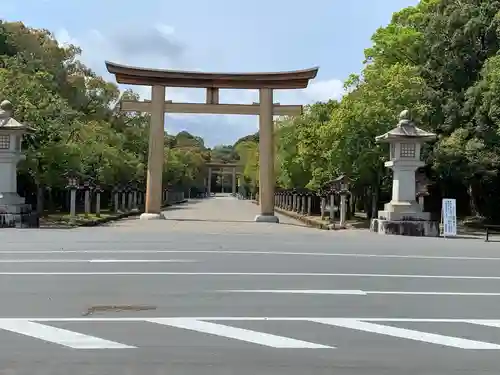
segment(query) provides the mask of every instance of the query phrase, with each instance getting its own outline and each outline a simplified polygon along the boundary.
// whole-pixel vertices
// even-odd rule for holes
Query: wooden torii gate
[[[259,189],[260,215],[255,216],[255,221],[264,222],[280,222],[274,213],[274,192],[275,184],[273,130],[273,115],[293,116],[302,114],[302,105],[282,105],[273,103],[273,89],[302,89],[307,87],[310,80],[316,77],[318,68],[286,72],[264,73],[208,73],[152,69],[127,66],[105,61],[108,72],[115,75],[116,81],[121,84],[152,86],[151,101],[140,101],[122,100],[120,105],[122,111],[135,112],[147,112],[151,114],[145,212],[141,215],[141,219],[164,219],[161,209],[162,178],[164,155],[164,141],[165,113],[220,114],[259,115]],[[174,103],[165,99],[166,87],[206,88],[206,103]],[[259,103],[249,104],[219,104],[219,89],[259,89]]]
[[[236,195],[236,176],[238,172],[237,170],[242,168],[242,166],[238,164],[232,163],[221,163],[211,162],[206,164],[208,168],[207,187],[207,191],[210,195],[211,191],[211,186],[212,174],[215,173],[221,175],[232,174],[232,193]],[[231,172],[224,172],[224,169],[231,169]]]

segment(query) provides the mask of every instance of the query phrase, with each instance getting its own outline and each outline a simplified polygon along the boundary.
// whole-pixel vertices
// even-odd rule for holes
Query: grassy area
[[[98,216],[94,213],[90,213],[87,215],[83,213],[77,213],[73,219],[68,212],[48,212],[43,215],[40,220],[40,225],[80,225],[89,222],[108,217],[114,215],[113,211],[106,210],[102,210],[100,216]]]

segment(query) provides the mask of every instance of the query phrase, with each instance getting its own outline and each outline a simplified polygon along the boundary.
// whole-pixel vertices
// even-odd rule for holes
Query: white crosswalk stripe
[[[150,319],[149,322],[206,333],[210,334],[239,340],[276,348],[308,348],[312,349],[325,348],[334,348],[332,347],[313,343],[281,336],[274,335],[220,324],[193,319],[179,318],[161,318],[157,319]]]
[[[400,338],[408,339],[418,341],[464,349],[500,349],[500,345],[455,337],[401,328],[356,320],[348,319],[314,319],[312,321],[324,324],[368,332]]]
[[[419,342],[441,346],[469,350],[500,350],[500,334],[498,342],[487,342],[450,335],[446,335],[394,326],[406,323],[416,323],[465,324],[471,327],[476,326],[487,327],[493,329],[500,329],[500,320],[474,319],[431,319],[337,318],[243,317],[208,317],[132,318],[97,318],[24,318],[20,319],[8,318],[0,318],[0,346],[2,342],[1,331],[7,331],[61,346],[74,349],[140,349],[140,345],[131,345],[72,331],[50,325],[60,322],[69,323],[83,323],[90,326],[96,323],[114,322],[130,324],[139,323],[148,323],[190,331],[231,340],[235,340],[266,347],[282,349],[334,349],[343,346],[342,342],[338,342],[338,333],[335,328],[344,329]],[[236,322],[275,322],[286,323],[289,327],[290,335],[294,337],[293,330],[294,324],[301,323],[321,324],[332,328],[331,334],[322,334],[321,342],[317,343],[250,329],[235,327]],[[158,335],[165,334],[159,330]],[[325,343],[325,337],[330,341]]]
[[[119,349],[134,348],[134,347],[84,334],[75,332],[30,321],[8,320],[0,320],[0,329],[39,339],[71,348],[78,349]]]

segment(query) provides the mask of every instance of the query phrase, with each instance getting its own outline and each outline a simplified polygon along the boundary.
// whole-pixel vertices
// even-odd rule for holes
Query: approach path
[[[113,224],[116,226],[124,228],[147,228],[150,230],[156,230],[163,227],[169,230],[179,230],[190,231],[195,229],[201,232],[211,232],[218,231],[236,233],[269,233],[276,230],[276,225],[269,223],[257,223],[253,220],[259,212],[259,206],[247,200],[239,200],[228,194],[220,194],[213,197],[205,199],[192,199],[187,203],[167,209],[164,213],[167,221],[152,221],[154,222],[140,221],[136,218]],[[298,221],[282,215],[278,215],[281,225],[278,230],[283,231],[311,231],[304,224]]]
[[[189,203],[166,211],[167,221],[126,220],[109,226],[66,230],[0,230],[0,375],[160,374],[321,375],[482,374],[500,374],[500,249],[498,244],[474,240],[413,238],[394,236],[381,236],[364,231],[323,231],[307,228],[281,217],[283,224],[253,223],[253,217],[259,211],[252,203],[225,196]]]

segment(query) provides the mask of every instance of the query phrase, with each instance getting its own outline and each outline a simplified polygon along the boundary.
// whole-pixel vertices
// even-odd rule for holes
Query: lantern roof
[[[434,140],[436,138],[436,134],[431,132],[426,131],[417,127],[413,119],[409,110],[405,110],[400,113],[399,118],[400,121],[396,127],[382,135],[375,137],[375,141],[383,143],[384,142],[391,143],[397,141],[406,140],[410,139],[416,142],[425,142]]]
[[[20,123],[12,117],[13,109],[12,102],[5,100],[0,103],[0,130],[30,130],[32,129],[28,126]]]

